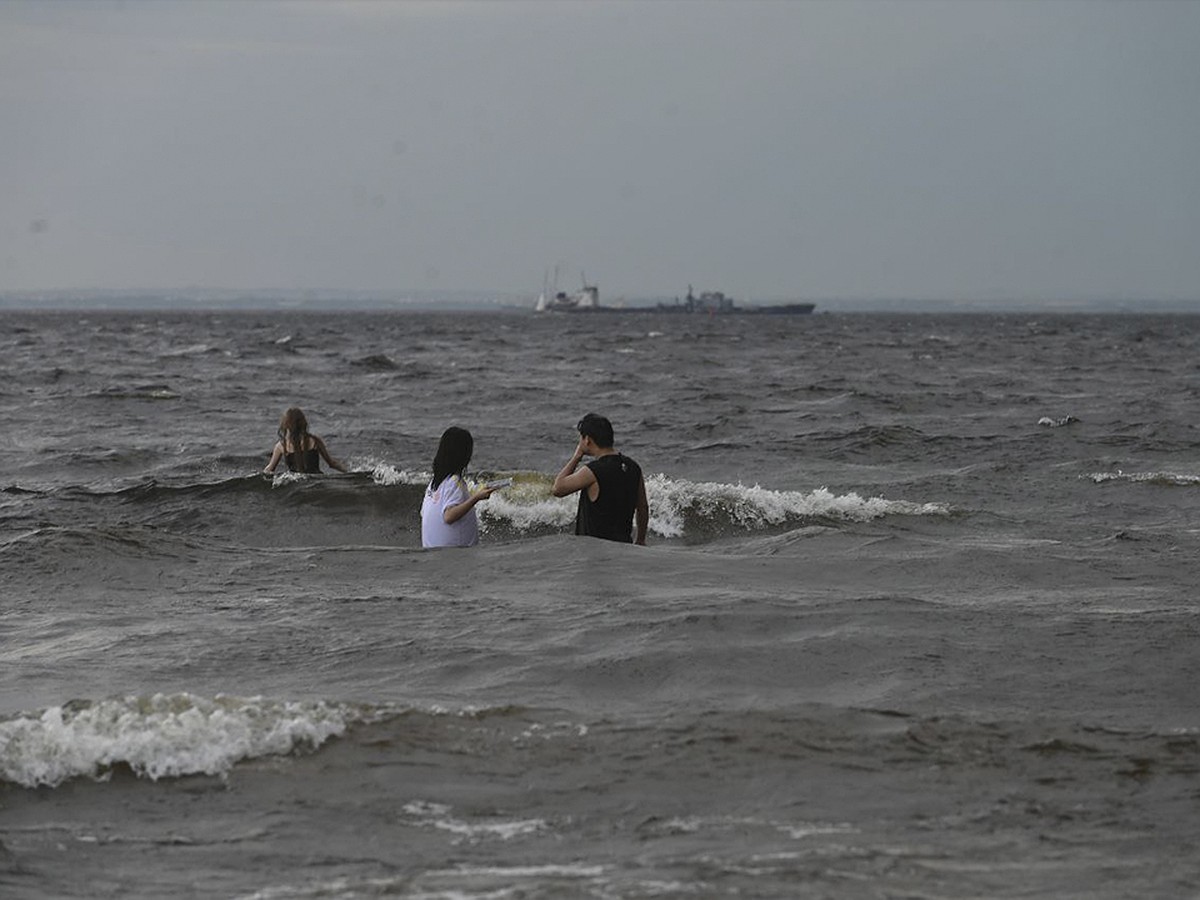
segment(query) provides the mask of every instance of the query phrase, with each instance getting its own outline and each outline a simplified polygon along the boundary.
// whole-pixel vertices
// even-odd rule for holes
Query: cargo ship
[[[690,284],[686,297],[683,301],[678,299],[673,303],[658,303],[656,311],[669,313],[717,315],[748,314],[798,315],[813,313],[816,304],[805,302],[774,304],[742,307],[737,305],[734,300],[720,291],[705,291],[696,296]]]

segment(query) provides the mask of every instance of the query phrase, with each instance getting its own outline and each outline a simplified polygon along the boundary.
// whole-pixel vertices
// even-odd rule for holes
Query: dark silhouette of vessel
[[[812,313],[815,308],[815,303],[802,302],[739,307],[732,298],[719,291],[705,291],[696,296],[690,284],[686,298],[682,301],[677,298],[674,303],[659,303],[656,308],[660,312],[691,314],[723,315],[742,314],[800,315]]]

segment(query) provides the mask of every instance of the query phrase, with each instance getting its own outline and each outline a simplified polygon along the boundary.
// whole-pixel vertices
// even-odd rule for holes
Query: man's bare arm
[[[576,471],[584,455],[581,446],[577,446],[575,452],[555,478],[551,490],[552,494],[557,497],[563,497],[577,492],[588,487],[596,481],[595,475],[589,467],[585,467]]]
[[[645,487],[644,478],[640,477],[638,499],[635,508],[636,536],[636,544],[645,546],[648,527],[649,513],[648,502]]]

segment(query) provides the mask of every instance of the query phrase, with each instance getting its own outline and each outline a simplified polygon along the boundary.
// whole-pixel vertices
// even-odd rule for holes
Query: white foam
[[[451,819],[439,819],[431,821],[432,827],[471,839],[477,839],[481,837],[497,837],[502,840],[507,841],[514,837],[541,831],[547,828],[547,823],[540,819],[473,824]]]
[[[548,823],[541,819],[518,820],[510,821],[502,820],[487,822],[470,823],[452,817],[450,807],[443,804],[427,801],[417,800],[406,803],[402,810],[407,814],[418,818],[418,823],[441,830],[472,840],[488,837],[495,837],[505,841],[516,837],[541,831],[548,828]]]
[[[782,833],[796,840],[802,840],[810,837],[858,833],[858,828],[848,823],[811,822],[791,823],[784,823],[769,819],[761,819],[750,817],[679,817],[670,819],[663,823],[662,828],[670,833],[694,833],[704,830],[722,830],[756,828],[769,828]]]
[[[600,865],[579,863],[569,864],[516,865],[512,866],[482,866],[462,865],[453,869],[428,872],[429,877],[442,876],[486,876],[517,879],[537,878],[541,877],[558,878],[568,877],[579,878],[595,878],[604,874],[605,868]]]
[[[414,471],[396,467],[388,463],[373,459],[368,459],[361,462],[354,461],[350,469],[354,472],[365,472],[370,474],[374,483],[381,486],[408,485],[426,485],[432,476],[428,472]],[[306,473],[300,473],[287,470],[280,470],[275,473],[272,482],[272,487],[280,487],[306,481],[310,476]]]
[[[404,469],[398,469],[390,464],[382,462],[371,462],[367,464],[371,469],[372,478],[375,483],[383,486],[406,485],[426,485],[432,477],[430,472],[411,471]]]
[[[540,879],[556,881],[566,879],[592,880],[604,876],[606,869],[602,866],[584,863],[571,864],[481,865],[461,865],[453,868],[429,870],[415,876],[408,874],[370,878],[340,878],[297,885],[269,887],[240,897],[235,900],[291,900],[301,898],[347,899],[367,896],[402,896],[427,900],[473,900],[528,896],[530,885]],[[506,883],[497,887],[480,888],[479,880]]]
[[[514,743],[524,740],[532,740],[549,741],[561,738],[565,736],[585,737],[590,733],[587,725],[579,723],[560,721],[548,726],[537,723],[533,724],[518,736],[513,738]]]
[[[849,834],[855,834],[859,831],[856,827],[847,823],[821,823],[781,824],[776,823],[775,827],[792,838],[798,840],[814,836],[819,836]]]
[[[1149,472],[1127,473],[1119,470],[1115,472],[1098,472],[1080,476],[1088,479],[1098,484],[1115,481],[1121,482],[1165,484],[1184,486],[1200,484],[1200,475],[1194,475],[1165,472]]]
[[[771,490],[757,485],[752,486],[717,483],[696,483],[684,480],[674,481],[657,474],[647,480],[647,492],[652,511],[651,526],[658,534],[668,537],[683,536],[687,514],[710,520],[728,519],[732,524],[746,529],[780,524],[792,519],[815,518],[830,518],[861,522],[889,515],[945,515],[949,510],[942,504],[889,500],[882,497],[864,498],[853,492],[837,496],[824,487],[808,492]]]
[[[289,471],[278,471],[273,475],[272,482],[272,488],[280,487],[305,481],[308,477],[305,473],[301,473]]]
[[[1067,415],[1056,419],[1046,416],[1039,418],[1037,425],[1045,427],[1062,427],[1081,421],[1073,415]]]
[[[115,764],[126,764],[139,776],[155,779],[193,774],[222,775],[240,760],[316,747],[345,731],[349,723],[378,719],[381,710],[322,702],[289,702],[219,695],[213,699],[184,694],[129,697],[56,706],[37,713],[24,713],[0,722],[0,778],[28,787],[54,786],[74,777],[107,778]]]
[[[486,533],[491,522],[506,522],[521,531],[527,531],[542,527],[566,528],[575,520],[577,497],[555,498],[549,495],[545,488],[540,491],[507,488],[493,494],[486,502],[477,505],[476,509],[480,516],[480,521]]]

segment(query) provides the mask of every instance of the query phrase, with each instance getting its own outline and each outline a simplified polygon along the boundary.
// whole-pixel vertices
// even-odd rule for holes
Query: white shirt
[[[440,547],[462,547],[473,546],[478,543],[478,520],[474,507],[454,523],[447,524],[444,519],[444,510],[468,500],[469,494],[461,476],[452,475],[446,477],[434,491],[427,485],[422,505],[422,546],[427,548]]]

